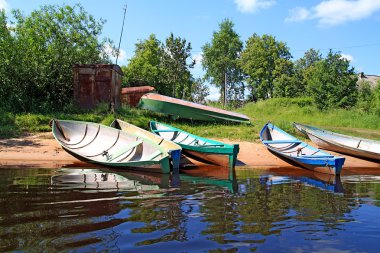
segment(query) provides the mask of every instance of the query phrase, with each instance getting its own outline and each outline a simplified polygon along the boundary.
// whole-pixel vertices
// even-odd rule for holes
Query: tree
[[[8,53],[4,56],[10,70],[8,73],[11,84],[5,87],[12,86],[14,90],[8,98],[0,103],[11,103],[14,111],[29,111],[33,110],[42,111],[61,109],[72,101],[73,87],[73,75],[72,68],[75,63],[83,64],[92,63],[109,63],[109,57],[104,52],[105,45],[110,42],[106,39],[99,42],[98,38],[101,33],[104,20],[97,21],[83,9],[81,5],[67,6],[48,5],[32,12],[29,16],[25,16],[18,10],[12,11],[15,21],[12,36],[12,47],[13,53]]]
[[[371,112],[372,111],[378,115],[380,116],[380,81],[378,81],[376,86],[375,87],[373,91],[372,108]]]
[[[161,85],[161,81],[163,72],[161,68],[161,61],[163,56],[163,52],[162,48],[161,43],[154,34],[151,34],[148,39],[143,41],[139,41],[135,46],[136,47],[134,55],[127,66],[123,69],[124,77],[124,81],[129,86],[136,86],[151,85],[155,87],[157,91],[163,94],[167,94],[170,90],[169,87],[165,87],[164,85]]]
[[[243,46],[238,34],[233,30],[234,24],[229,20],[227,19],[219,24],[219,31],[213,33],[212,43],[207,43],[202,47],[203,55],[202,66],[206,71],[205,78],[218,87],[220,87],[221,99],[225,105],[228,97],[233,98],[241,97],[241,93],[244,96],[243,76],[238,65],[238,58]]]
[[[366,112],[369,112],[372,108],[372,106],[374,98],[374,93],[372,90],[371,82],[364,80],[360,80],[358,83],[358,94],[357,107],[362,110]]]
[[[210,94],[208,86],[199,78],[198,78],[194,80],[193,79],[191,90],[191,96],[190,101],[197,103],[201,103],[202,104],[206,103],[206,97]]]
[[[323,59],[321,54],[319,50],[315,50],[312,48],[305,52],[304,56],[296,61],[295,62],[294,66],[296,79],[298,80],[298,85],[296,90],[297,96],[304,96],[308,95],[307,92],[307,82],[314,70],[315,64],[316,63]]]
[[[179,37],[175,38],[172,33],[166,40],[165,45],[163,45],[163,52],[162,66],[165,80],[172,88],[171,96],[180,98],[184,99],[190,97],[191,89],[192,82],[190,80],[191,74],[189,69],[194,67],[195,61],[191,60],[191,44],[186,42],[186,40]]]
[[[326,109],[336,107],[347,108],[355,105],[357,98],[357,89],[356,84],[357,80],[357,76],[354,71],[354,68],[349,66],[349,61],[343,58],[340,53],[335,53],[330,50],[326,58],[315,63],[315,66],[312,73],[310,73],[310,77],[307,81],[308,89],[316,104],[319,109]]]
[[[240,61],[240,65],[247,77],[247,81],[250,86],[251,92],[251,98],[255,100],[256,98],[267,99],[274,96],[275,83],[277,77],[277,86],[279,86],[280,81],[284,82],[290,81],[281,73],[284,71],[292,74],[290,59],[292,58],[288,48],[285,43],[276,41],[275,37],[265,34],[261,37],[255,33],[247,40],[245,48],[241,55]],[[289,86],[285,83],[281,86]]]

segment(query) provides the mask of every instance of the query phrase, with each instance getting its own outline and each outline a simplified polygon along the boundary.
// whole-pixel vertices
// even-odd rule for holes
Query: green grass
[[[256,103],[249,103],[235,111],[245,114],[251,118],[251,124],[239,124],[227,122],[222,123],[199,122],[182,119],[174,120],[167,116],[158,114],[144,110],[134,109],[126,107],[119,110],[114,114],[107,113],[107,106],[100,106],[91,112],[36,114],[14,114],[7,112],[0,112],[0,139],[15,137],[27,133],[45,132],[50,131],[49,122],[52,118],[77,120],[94,122],[108,125],[112,122],[114,118],[119,118],[138,126],[147,129],[149,120],[158,121],[169,124],[194,134],[210,138],[252,141],[257,141],[259,138],[259,132],[265,123],[269,121],[286,131],[300,137],[292,126],[292,122],[298,122],[312,125],[345,134],[380,140],[380,116],[373,114],[367,114],[357,110],[347,110],[339,109],[322,112],[313,106],[311,99],[306,98],[286,99],[273,99]]]

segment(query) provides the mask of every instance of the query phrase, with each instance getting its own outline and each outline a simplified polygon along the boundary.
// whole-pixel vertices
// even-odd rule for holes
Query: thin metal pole
[[[119,43],[118,46],[117,54],[116,59],[116,63],[117,65],[119,55],[120,53],[120,46],[122,38],[123,31],[124,27],[125,15],[126,17],[127,4],[126,4],[123,9],[124,10],[124,14],[122,26],[120,37]]]

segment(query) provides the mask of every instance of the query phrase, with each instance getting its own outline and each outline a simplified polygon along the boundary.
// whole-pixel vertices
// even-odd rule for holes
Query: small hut
[[[100,103],[105,103],[109,105],[112,110],[121,106],[121,81],[123,73],[120,67],[114,64],[75,64],[73,68],[74,76],[74,103],[79,107],[85,109],[91,109]]]

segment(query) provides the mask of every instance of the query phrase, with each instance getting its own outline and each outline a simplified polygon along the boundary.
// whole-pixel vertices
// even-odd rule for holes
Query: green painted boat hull
[[[208,121],[218,121],[222,122],[226,121],[243,122],[249,122],[249,118],[245,115],[216,108],[202,105],[183,100],[177,99],[156,94],[146,94],[141,98],[138,106],[143,109],[170,115],[177,117],[195,120]]]
[[[181,146],[184,154],[189,157],[202,162],[221,166],[226,167],[233,169],[236,163],[239,150],[239,144],[228,144],[198,136],[162,123],[151,121],[149,124],[152,132],[164,138],[165,139],[170,140]]]

